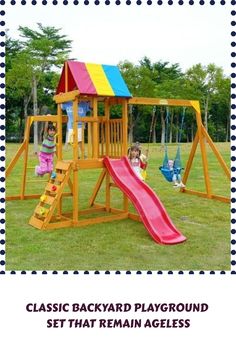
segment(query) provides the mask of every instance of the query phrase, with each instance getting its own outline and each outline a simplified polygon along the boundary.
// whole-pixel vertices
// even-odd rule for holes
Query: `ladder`
[[[72,167],[72,161],[58,161],[55,167],[56,172],[52,173],[48,182],[46,185],[44,192],[41,196],[38,204],[36,207],[32,216],[30,219],[29,224],[34,227],[40,229],[46,229],[48,224],[52,221],[54,212],[57,207],[58,211],[57,219],[61,219],[61,199],[63,191],[69,180]]]

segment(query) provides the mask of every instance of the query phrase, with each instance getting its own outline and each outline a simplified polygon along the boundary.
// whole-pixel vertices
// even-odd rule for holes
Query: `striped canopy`
[[[67,83],[68,91],[79,90],[81,95],[103,96],[120,97],[127,97],[127,98],[132,96],[129,91],[125,83],[117,66],[106,65],[100,64],[95,64],[85,63],[74,61],[67,61]],[[57,89],[57,94],[66,92],[66,73],[65,62],[63,69]]]

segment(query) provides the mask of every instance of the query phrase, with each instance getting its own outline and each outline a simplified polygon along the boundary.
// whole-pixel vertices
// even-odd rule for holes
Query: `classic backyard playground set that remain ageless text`
[[[160,244],[176,244],[182,242],[186,239],[174,226],[161,202],[153,190],[134,173],[126,156],[128,148],[128,105],[171,106],[190,107],[195,111],[197,126],[196,133],[182,179],[184,184],[186,185],[198,143],[200,148],[205,185],[205,193],[181,187],[180,191],[206,198],[229,202],[229,198],[212,193],[207,159],[206,142],[211,148],[226,175],[230,180],[230,173],[229,169],[203,125],[201,117],[199,101],[187,100],[132,97],[117,67],[108,65],[89,64],[73,61],[67,61],[64,66],[54,99],[57,105],[57,115],[32,116],[28,117],[25,129],[24,140],[8,167],[6,171],[7,178],[22,155],[24,160],[20,194],[15,196],[8,196],[6,200],[28,199],[39,198],[39,202],[30,219],[29,224],[38,229],[44,230],[68,227],[78,227],[128,218],[142,222],[153,239]],[[49,178],[43,194],[25,194],[30,132],[31,123],[39,121],[44,122],[51,121],[56,125],[57,131],[57,161],[55,165],[55,171]],[[89,208],[80,210],[79,189],[80,185],[78,171],[84,169],[101,169],[100,175],[89,199]],[[63,160],[62,125],[67,123],[67,116],[63,115],[61,105],[66,102],[73,102],[73,141],[72,145],[73,155],[71,160]],[[79,158],[78,135],[78,121],[86,122],[88,128],[87,133],[87,155],[85,159],[83,138],[80,160]],[[111,187],[117,187],[123,192],[123,209],[112,208]],[[78,114],[78,104],[83,101],[89,102],[92,109],[92,116],[81,118]],[[72,196],[73,211],[63,213],[63,197]],[[111,118],[110,113],[111,107],[119,104],[122,108],[122,117],[117,119]],[[94,203],[104,181],[105,185],[105,205]],[[106,214],[87,219],[82,216],[101,211],[106,212]],[[98,116],[98,102],[104,106],[104,116]],[[129,200],[134,204],[138,214],[129,211]],[[65,186],[70,188],[70,192],[65,192]]]

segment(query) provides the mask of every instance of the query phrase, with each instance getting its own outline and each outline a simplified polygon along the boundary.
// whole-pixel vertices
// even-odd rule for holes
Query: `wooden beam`
[[[211,138],[205,128],[206,127],[202,127],[202,130],[203,134],[206,138],[212,150],[220,164],[229,180],[230,180],[231,176],[230,175],[230,169],[229,169],[221,155],[216,146],[213,142]]]
[[[104,159],[87,159],[85,160],[77,160],[76,164],[79,169],[91,169],[102,168],[104,167],[103,160]]]
[[[132,213],[129,212],[128,217],[129,218],[135,221],[141,222],[141,219],[139,215]]]
[[[89,200],[89,206],[92,206],[93,205],[98,193],[100,189],[104,179],[106,175],[106,169],[104,168],[100,175],[98,180],[96,184],[93,192],[92,195]]]
[[[114,214],[106,216],[102,216],[94,218],[82,220],[77,222],[75,226],[82,227],[86,226],[91,225],[102,223],[109,222],[126,219],[128,218],[128,213],[122,213],[118,214]]]
[[[48,121],[55,123],[59,122],[58,121],[58,115],[38,115],[34,116],[30,116],[27,118],[31,120],[31,124],[33,122],[50,122]],[[66,123],[67,121],[67,116],[64,116],[64,119]]]
[[[16,164],[19,158],[25,149],[26,147],[26,142],[25,139],[17,151],[15,155],[9,164],[6,170],[6,176],[7,178],[10,174],[12,170]]]
[[[128,99],[128,104],[139,105],[150,105],[169,106],[176,106],[193,107],[193,106],[190,100],[174,99],[170,99],[154,98],[138,97],[135,97]]]
[[[73,90],[75,91],[70,91],[66,93],[61,93],[59,94],[54,96],[53,99],[57,104],[75,100],[75,98],[79,96],[79,91],[77,90]]]
[[[223,196],[213,194],[209,197],[207,194],[207,193],[202,192],[189,189],[185,188],[186,189],[182,189],[181,192],[188,194],[194,195],[208,199],[212,199],[221,201],[226,203],[230,203],[230,198]]]

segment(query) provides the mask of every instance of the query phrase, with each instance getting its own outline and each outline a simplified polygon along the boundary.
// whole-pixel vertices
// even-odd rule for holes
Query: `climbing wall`
[[[29,224],[39,229],[45,229],[52,220],[56,207],[59,213],[60,218],[60,209],[61,197],[64,190],[69,181],[71,169],[72,169],[72,165],[71,161],[58,161],[55,168],[55,172],[52,172],[49,181],[46,185],[44,193],[41,195],[40,200],[34,211],[34,212],[29,222]]]

